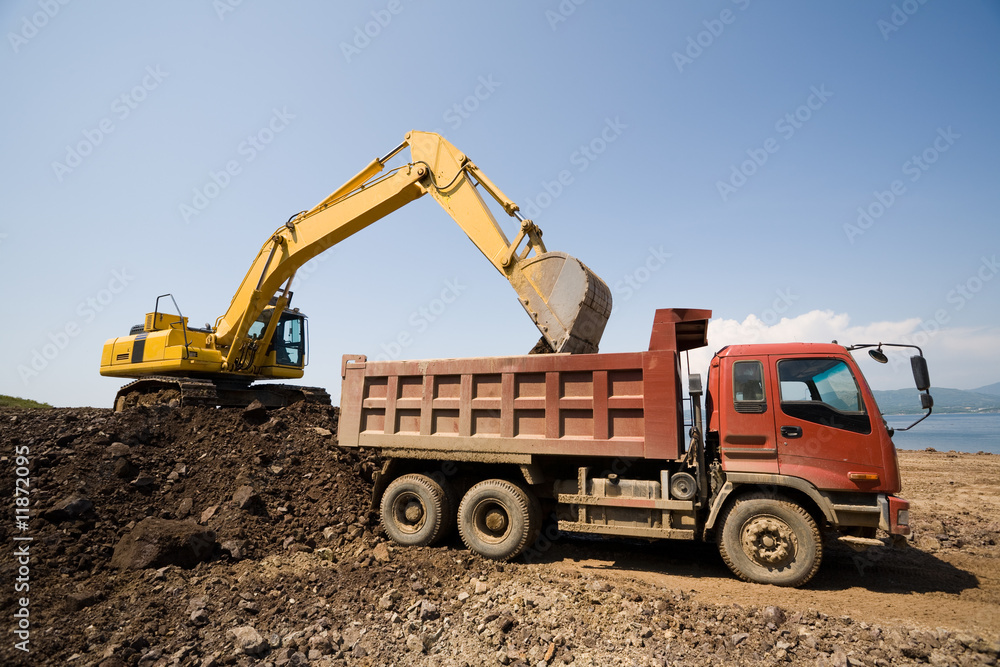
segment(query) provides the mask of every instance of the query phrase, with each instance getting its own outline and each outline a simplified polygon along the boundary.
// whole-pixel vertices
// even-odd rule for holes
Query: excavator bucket
[[[511,283],[518,294],[522,305],[534,321],[553,350],[558,353],[596,353],[612,308],[612,298],[608,286],[580,260],[561,252],[543,252],[520,262],[510,278]]]

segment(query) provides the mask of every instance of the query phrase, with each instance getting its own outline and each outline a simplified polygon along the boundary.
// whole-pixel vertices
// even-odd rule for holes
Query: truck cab
[[[808,479],[822,491],[899,493],[901,486],[895,449],[871,390],[854,359],[843,346],[832,344],[786,344],[782,345],[747,345],[727,347],[716,355],[710,367],[707,401],[717,409],[709,411],[708,439],[716,441],[723,471],[729,472],[756,472],[786,475]]]
[[[733,345],[717,352],[710,365],[706,399],[706,459],[715,462],[717,475],[726,482],[712,499],[714,508],[732,503],[741,492],[768,486],[798,495],[820,525],[827,524],[841,533],[840,539],[858,547],[873,545],[879,528],[894,536],[908,536],[908,502],[895,496],[902,489],[895,447],[874,397],[850,350],[838,344]]]

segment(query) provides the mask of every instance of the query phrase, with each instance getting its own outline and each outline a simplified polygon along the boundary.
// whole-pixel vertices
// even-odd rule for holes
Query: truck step
[[[560,504],[614,507],[626,507],[648,509],[687,511],[694,511],[694,501],[685,501],[655,498],[648,498],[624,496],[603,496],[572,494],[558,494],[556,498]]]
[[[630,537],[691,540],[695,539],[695,531],[690,529],[660,528],[629,525],[586,523],[567,521],[558,521],[558,529],[563,532],[612,535],[622,537]]]
[[[858,536],[853,536],[844,535],[838,536],[837,540],[852,547],[881,547],[886,546],[886,542],[882,540],[874,538],[866,538]]]

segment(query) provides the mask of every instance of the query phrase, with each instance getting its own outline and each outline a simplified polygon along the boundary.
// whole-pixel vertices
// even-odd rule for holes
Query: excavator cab
[[[306,317],[296,310],[294,311],[286,311],[282,314],[271,342],[271,348],[275,353],[275,363],[279,365],[300,368],[306,366]]]
[[[263,366],[273,365],[301,369],[306,365],[306,316],[295,309],[286,309],[280,315],[271,337]],[[253,341],[260,341],[264,339],[270,321],[274,314],[274,306],[267,307],[248,329],[247,338]]]

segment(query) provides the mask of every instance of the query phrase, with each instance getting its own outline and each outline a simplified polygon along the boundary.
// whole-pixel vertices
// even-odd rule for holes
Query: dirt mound
[[[336,446],[337,408],[300,404],[272,411],[256,405],[246,410],[142,406],[120,413],[94,409],[0,410],[0,441],[5,443],[0,493],[13,507],[27,462],[31,513],[26,527],[5,520],[0,599],[10,628],[0,649],[0,664],[138,666],[309,665],[771,664],[783,661],[812,664],[995,664],[998,646],[969,633],[872,624],[791,605],[737,604],[631,577],[629,573],[589,570],[584,558],[634,553],[632,544],[604,547],[582,543],[538,544],[530,562],[499,564],[470,555],[457,540],[438,548],[399,549],[388,543],[367,507],[374,459]],[[21,570],[16,548],[30,552],[27,571]],[[737,590],[772,590],[726,579]],[[702,547],[707,559],[719,560],[709,547]],[[15,589],[19,576],[28,589]]]

